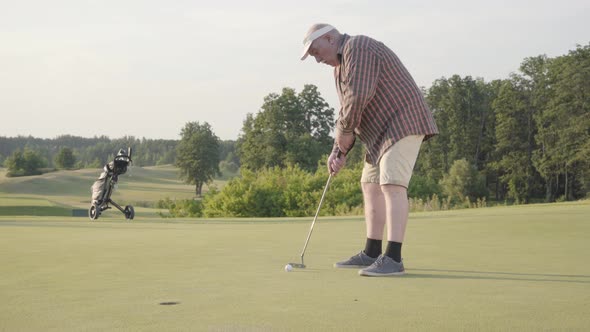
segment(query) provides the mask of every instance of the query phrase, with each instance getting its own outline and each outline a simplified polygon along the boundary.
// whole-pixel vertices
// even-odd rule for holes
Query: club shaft
[[[323,191],[319,204],[312,223],[306,240],[302,251],[301,256],[302,265],[304,264],[303,262],[303,258],[307,247],[311,236],[318,216],[325,197],[328,188],[331,180],[332,174],[330,173],[326,184]]]

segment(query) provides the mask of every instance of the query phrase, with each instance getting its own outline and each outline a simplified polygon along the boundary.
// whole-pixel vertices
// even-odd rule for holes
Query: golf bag
[[[110,203],[124,214],[126,219],[130,220],[134,218],[134,210],[132,206],[128,205],[123,208],[112,200],[111,196],[117,184],[119,175],[126,173],[127,168],[132,161],[131,156],[131,148],[128,148],[128,150],[120,149],[114,160],[108,163],[104,166],[103,171],[99,177],[94,183],[91,188],[92,196],[91,206],[89,210],[89,216],[91,220],[97,220],[103,211],[111,208]]]

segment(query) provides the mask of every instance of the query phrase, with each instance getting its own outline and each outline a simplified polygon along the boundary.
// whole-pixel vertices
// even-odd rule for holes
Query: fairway
[[[35,176],[9,178],[4,176],[5,169],[0,168],[0,216],[15,216],[26,215],[49,216],[71,216],[73,209],[87,210],[90,206],[91,198],[91,192],[90,188],[101,173],[102,169],[63,170]],[[118,187],[111,198],[122,205],[134,205],[137,218],[151,218],[158,217],[158,212],[167,212],[153,207],[160,199],[191,199],[194,195],[194,186],[183,183],[178,177],[178,169],[168,165],[149,167],[130,167],[127,173],[120,177]],[[105,212],[102,216],[124,218],[117,209]],[[212,183],[218,187],[222,187],[226,181],[222,180],[216,180]],[[203,191],[207,192],[209,188],[205,186]]]
[[[590,202],[586,202],[419,213],[411,215],[403,254],[408,275],[394,278],[375,278],[359,277],[356,270],[335,270],[332,264],[357,252],[364,243],[362,217],[319,218],[306,254],[307,269],[286,273],[283,268],[287,262],[297,261],[312,218],[257,220],[179,220],[155,219],[126,222],[114,217],[92,222],[79,218],[43,217],[0,217],[0,331],[395,331],[584,331],[590,329],[590,269],[588,262],[590,225]]]

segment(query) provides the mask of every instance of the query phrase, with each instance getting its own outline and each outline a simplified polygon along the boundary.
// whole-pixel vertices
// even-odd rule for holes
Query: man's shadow
[[[444,279],[459,279],[482,280],[498,280],[521,281],[553,282],[566,283],[573,283],[590,284],[590,275],[573,275],[551,274],[518,273],[514,272],[477,271],[459,270],[430,269],[422,268],[413,268],[408,270],[405,276],[407,278],[421,278]],[[412,271],[426,272],[428,273],[412,273]],[[447,273],[454,273],[452,274],[445,274]]]

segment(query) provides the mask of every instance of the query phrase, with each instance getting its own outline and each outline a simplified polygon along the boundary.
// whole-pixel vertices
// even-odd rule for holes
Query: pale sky
[[[253,1],[57,0],[0,0],[0,136],[30,135],[47,139],[66,134],[87,137],[103,134],[116,139],[126,135],[158,139],[179,139],[181,128],[189,121],[208,122],[217,136],[224,140],[237,139],[247,113],[258,113],[266,95],[289,87],[299,91],[308,83],[316,85],[324,98],[337,113],[339,106],[332,75],[332,67],[318,64],[311,58],[299,61],[304,33],[312,23],[331,23],[343,33],[367,35],[385,43],[399,56],[419,85],[429,88],[436,79],[453,75],[480,77],[489,80],[503,78],[516,71],[524,58],[544,54],[554,58],[590,41],[590,0],[535,1],[529,0],[495,1],[336,1]]]

